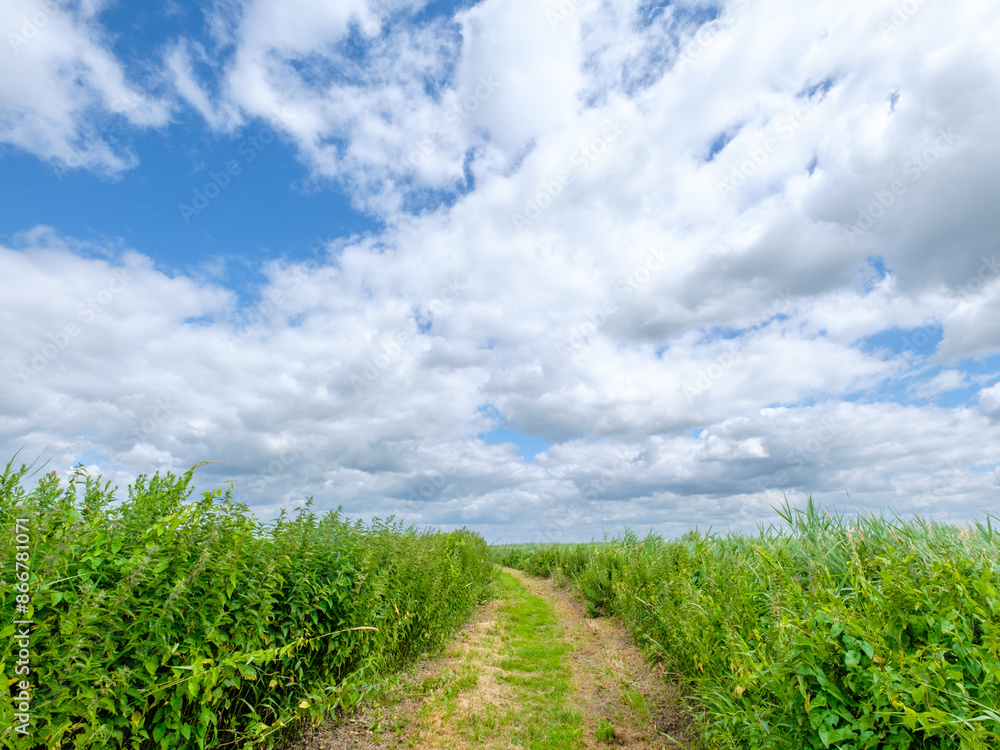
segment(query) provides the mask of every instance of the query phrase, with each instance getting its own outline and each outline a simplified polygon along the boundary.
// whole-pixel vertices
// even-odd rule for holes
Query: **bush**
[[[139,477],[120,503],[109,485],[77,471],[65,487],[53,473],[42,477],[30,492],[21,485],[28,468],[14,470],[9,463],[0,480],[1,556],[5,581],[15,579],[15,519],[25,519],[30,541],[30,609],[18,615],[15,592],[5,585],[2,596],[0,715],[3,747],[126,748],[201,748],[223,743],[274,745],[286,728],[354,707],[388,670],[440,643],[488,596],[493,572],[484,540],[469,531],[423,534],[390,521],[363,524],[347,520],[339,510],[319,517],[308,507],[265,526],[225,491],[206,492],[199,501],[190,502],[192,474]],[[15,658],[15,619],[31,619],[31,738],[14,732]]]
[[[705,738],[712,746],[744,748],[838,748],[855,750],[882,748],[985,750],[1000,747],[1000,535],[990,522],[970,528],[917,520],[893,522],[869,516],[851,522],[817,511],[810,502],[806,511],[782,510],[788,528],[762,530],[755,536],[712,537],[693,532],[670,543],[654,535],[641,539],[627,532],[610,543],[593,547],[573,579],[595,608],[621,617],[651,656],[691,683],[699,709]],[[524,553],[522,568],[536,570],[561,553],[552,549]]]

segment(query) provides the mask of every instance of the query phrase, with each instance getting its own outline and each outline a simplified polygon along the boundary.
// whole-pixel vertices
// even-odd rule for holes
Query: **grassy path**
[[[497,599],[485,606],[439,657],[426,660],[395,689],[381,707],[373,707],[336,729],[319,733],[295,745],[293,750],[374,750],[378,748],[411,748],[415,750],[463,750],[481,748],[537,750],[569,750],[616,747],[641,749],[686,747],[686,724],[676,706],[676,697],[643,659],[620,624],[607,618],[588,619],[581,604],[549,581],[531,578],[517,571],[503,571],[499,577]]]
[[[465,649],[462,674],[453,684],[453,689],[443,691],[425,704],[414,747],[460,748],[472,744],[481,747],[503,747],[518,746],[540,750],[581,747],[582,724],[580,715],[568,702],[571,689],[570,674],[565,657],[570,648],[563,638],[563,632],[550,605],[541,597],[530,594],[520,580],[505,572],[499,580],[498,618],[477,647]],[[437,742],[450,733],[446,743]]]

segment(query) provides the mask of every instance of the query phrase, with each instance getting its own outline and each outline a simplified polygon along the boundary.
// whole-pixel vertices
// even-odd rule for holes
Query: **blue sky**
[[[302,260],[313,256],[332,239],[377,231],[379,218],[354,209],[346,192],[335,183],[315,184],[290,145],[278,139],[264,122],[250,123],[235,133],[213,133],[198,116],[184,117],[153,132],[130,133],[122,122],[108,129],[109,137],[122,139],[140,157],[137,166],[114,176],[48,163],[36,157],[8,149],[3,161],[5,178],[0,185],[0,203],[3,207],[3,240],[9,243],[26,228],[47,224],[73,237],[102,245],[122,244],[140,249],[165,270],[189,274],[207,273],[206,268],[225,262],[219,280],[240,293],[242,302],[251,302],[254,287],[260,283],[260,263],[276,259]],[[200,209],[197,195],[214,183],[220,192]],[[238,173],[229,175],[225,165],[236,162]],[[182,206],[192,207],[186,215]]]
[[[755,528],[785,496],[849,512],[871,508],[962,519],[995,510],[1000,489],[1000,235],[993,186],[1000,158],[992,112],[1000,101],[997,9],[987,3],[923,4],[902,16],[891,2],[567,2],[528,0],[383,5],[375,0],[247,0],[149,5],[121,0],[8,1],[0,15],[0,376],[0,448],[68,470],[78,462],[123,486],[137,475],[215,461],[197,473],[202,489],[226,484],[264,518],[305,499],[362,517],[395,514],[419,525],[471,526],[494,540],[585,540],[625,525],[681,534],[690,527]]]

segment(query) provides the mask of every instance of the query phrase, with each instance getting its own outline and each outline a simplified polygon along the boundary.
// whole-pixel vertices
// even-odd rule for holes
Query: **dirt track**
[[[339,726],[321,730],[290,745],[291,750],[370,750],[405,747],[420,750],[483,748],[626,748],[630,750],[690,747],[691,726],[679,704],[676,689],[664,681],[659,669],[648,666],[626,630],[615,618],[589,618],[578,596],[544,579],[533,578],[516,571],[504,571],[515,578],[497,600],[481,607],[440,656],[424,659],[405,675],[383,706],[368,706]],[[552,625],[538,634],[540,648],[557,647],[558,674],[553,680],[568,680],[564,708],[545,714],[546,695],[523,684],[537,684],[539,672],[511,666],[512,607],[527,600],[545,608]],[[573,737],[563,738],[551,716],[564,717]],[[521,655],[526,652],[522,627],[519,643]]]

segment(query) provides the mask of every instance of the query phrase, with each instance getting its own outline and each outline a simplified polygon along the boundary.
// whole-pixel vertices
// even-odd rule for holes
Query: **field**
[[[43,476],[30,491],[23,488],[26,469],[8,465],[0,478],[0,557],[3,580],[0,632],[0,747],[180,748],[272,746],[299,727],[351,709],[387,674],[422,652],[439,647],[488,595],[495,574],[483,540],[472,532],[423,533],[388,522],[361,525],[332,512],[319,518],[308,509],[265,526],[221,490],[190,502],[192,473],[138,478],[121,502],[113,502],[112,488],[80,474],[63,483],[53,474]],[[30,735],[17,732],[23,707],[30,713]],[[20,638],[15,620],[31,620],[26,638]],[[26,650],[27,664],[17,665]]]
[[[550,546],[518,545],[492,548],[496,562],[535,574],[560,576],[580,589],[593,612],[620,616],[653,659],[664,664],[688,689],[698,713],[704,740],[712,748],[890,748],[976,750],[1000,748],[1000,534],[991,522],[969,528],[920,521],[864,517],[850,522],[816,510],[811,503],[804,512],[785,508],[783,528],[762,530],[757,535],[716,537],[693,532],[676,541],[625,533],[608,544]]]
[[[220,489],[192,500],[192,472],[139,477],[124,496],[79,471],[64,482],[50,472],[29,485],[28,468],[8,465],[0,478],[2,591],[0,746],[7,748],[176,748],[355,747],[336,733],[355,710],[377,712],[362,722],[375,747],[385,747],[389,697],[411,683],[404,712],[389,721],[398,741],[412,748],[657,748],[680,745],[703,748],[983,750],[1000,747],[1000,538],[990,519],[972,527],[870,517],[848,520],[815,509],[782,509],[783,523],[751,535],[688,535],[673,541],[628,532],[595,544],[489,546],[472,531],[422,532],[390,521],[361,524],[333,511],[319,517],[307,506],[266,525]],[[417,682],[399,681],[422,655],[443,650],[451,656]],[[323,744],[311,744],[302,730],[333,726]],[[453,635],[472,618],[479,628]]]

